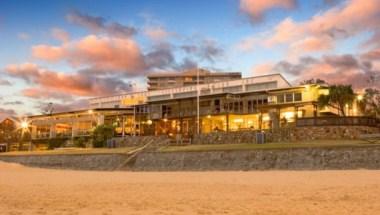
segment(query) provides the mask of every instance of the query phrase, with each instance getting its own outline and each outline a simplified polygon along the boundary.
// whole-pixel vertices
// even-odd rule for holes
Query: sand
[[[0,162],[0,214],[129,214],[267,214],[380,214],[380,171],[359,170],[351,171],[268,171],[246,172],[107,172],[54,170],[24,167],[19,165]]]

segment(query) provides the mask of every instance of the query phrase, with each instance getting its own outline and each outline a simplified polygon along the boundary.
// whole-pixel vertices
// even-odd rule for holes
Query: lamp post
[[[199,102],[200,104],[199,85],[199,69],[197,66],[197,135],[201,134],[200,133],[200,106]]]

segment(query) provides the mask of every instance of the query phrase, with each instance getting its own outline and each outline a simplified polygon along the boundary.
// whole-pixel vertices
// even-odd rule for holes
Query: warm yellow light
[[[93,110],[88,110],[88,114],[93,114]]]
[[[153,124],[152,123],[152,120],[147,120],[146,124],[147,123],[149,125]]]
[[[270,119],[270,117],[268,116],[263,116],[262,120],[265,121],[269,121]]]
[[[164,117],[163,121],[166,122],[169,120],[165,118]]]
[[[308,92],[310,88],[310,85],[306,85],[305,88]]]
[[[211,115],[207,115],[207,118],[210,119],[211,117]]]
[[[283,114],[286,119],[290,119],[294,117],[295,113],[294,115],[294,112],[286,112]]]
[[[357,98],[358,102],[359,101],[363,100],[363,95],[358,95]]]
[[[238,119],[234,119],[234,123],[243,123],[243,119],[241,118],[236,118]]]
[[[29,126],[28,122],[24,121],[22,122],[21,123],[21,128],[25,129],[29,127]]]

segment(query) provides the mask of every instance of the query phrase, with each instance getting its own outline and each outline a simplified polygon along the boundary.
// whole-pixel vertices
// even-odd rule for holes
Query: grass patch
[[[304,148],[312,148],[310,147],[319,148],[347,147],[353,147],[376,146],[380,146],[380,144],[369,144],[365,142],[358,140],[319,140],[317,141],[298,142],[292,143],[287,142],[281,143],[277,143],[255,144],[226,144],[204,145],[197,145],[177,146],[173,146],[163,147],[159,149],[159,152],[191,152],[214,151],[220,151],[243,150],[264,150],[281,149]]]
[[[127,153],[135,149],[137,147],[124,147],[122,148],[115,148],[111,149],[105,148],[67,148],[51,150],[33,151],[16,151],[12,152],[0,153],[0,156],[10,156],[31,155],[68,155],[89,154],[122,154]]]

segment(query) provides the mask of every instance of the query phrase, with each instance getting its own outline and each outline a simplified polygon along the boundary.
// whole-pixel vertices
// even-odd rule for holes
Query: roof
[[[28,118],[33,118],[49,116],[53,116],[69,114],[76,114],[85,113],[91,111],[95,112],[110,111],[122,111],[133,110],[133,108],[97,108],[93,109],[85,109],[72,111],[62,112],[50,114],[44,114],[28,116]]]
[[[159,77],[175,77],[192,76],[196,76],[198,72],[197,69],[190,69],[180,72],[166,72],[156,73],[152,73],[147,76],[148,78]],[[241,73],[239,72],[212,72],[208,70],[203,69],[199,69],[199,75],[204,76],[206,75],[211,76],[225,76],[232,75],[241,76]]]
[[[7,121],[7,119],[12,121],[15,122],[17,121],[14,117],[10,116],[0,116],[0,123],[3,123],[6,119]]]

